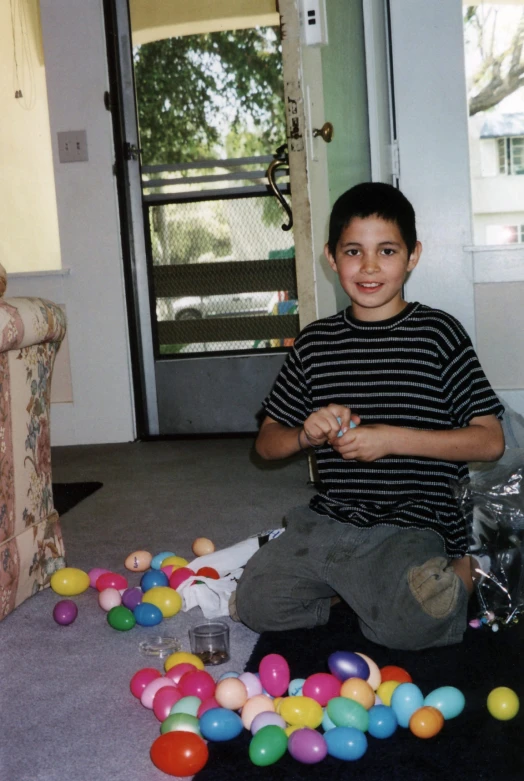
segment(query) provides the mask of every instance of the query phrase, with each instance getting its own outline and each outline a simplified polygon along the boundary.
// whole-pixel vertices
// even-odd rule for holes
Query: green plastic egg
[[[198,718],[189,714],[180,712],[171,714],[161,723],[161,734],[177,731],[191,732],[200,736],[199,722]]]
[[[252,763],[258,766],[265,767],[275,763],[285,754],[287,747],[288,739],[286,734],[282,728],[275,725],[269,725],[262,728],[255,734],[250,743],[249,750],[249,756]]]
[[[337,727],[342,726],[353,727],[364,732],[368,730],[369,722],[369,717],[368,712],[360,703],[345,697],[335,697],[330,700],[327,705],[327,712],[329,717]]]
[[[131,610],[122,605],[118,605],[110,609],[107,614],[107,620],[110,626],[115,629],[121,631],[127,631],[133,628],[136,624],[136,620]]]

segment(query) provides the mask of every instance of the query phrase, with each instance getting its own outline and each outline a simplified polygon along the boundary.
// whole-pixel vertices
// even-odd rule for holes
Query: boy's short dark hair
[[[396,223],[408,250],[408,258],[414,250],[417,240],[415,212],[410,202],[401,191],[389,184],[378,182],[366,182],[355,186],[343,193],[336,201],[331,212],[329,227],[328,248],[332,258],[336,257],[336,248],[342,232],[354,217],[365,219],[372,216],[376,216],[389,222]]]

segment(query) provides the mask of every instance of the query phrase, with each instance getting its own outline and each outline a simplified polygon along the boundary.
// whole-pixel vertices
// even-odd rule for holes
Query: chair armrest
[[[40,298],[15,297],[8,299],[0,299],[0,352],[4,352],[46,342],[61,342],[65,335],[66,329],[66,319],[64,311],[57,305],[47,300]]]

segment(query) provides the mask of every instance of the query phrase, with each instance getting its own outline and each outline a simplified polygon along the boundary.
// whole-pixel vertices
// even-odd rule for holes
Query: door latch
[[[293,225],[293,217],[291,208],[281,192],[278,188],[275,181],[275,173],[278,168],[282,168],[286,169],[286,173],[289,173],[289,161],[287,143],[278,148],[273,155],[274,159],[270,164],[266,173],[270,188],[281,204],[287,215],[288,219],[288,223],[281,226],[283,231],[289,231]]]

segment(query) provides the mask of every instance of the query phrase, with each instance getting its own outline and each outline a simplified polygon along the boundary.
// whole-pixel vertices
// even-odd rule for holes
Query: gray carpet
[[[49,589],[26,601],[0,624],[0,781],[159,781],[168,777],[151,765],[149,748],[159,733],[159,723],[152,712],[142,707],[129,691],[129,680],[140,667],[162,665],[139,656],[138,642],[155,631],[141,626],[123,634],[109,627],[92,589],[75,598],[79,609],[78,619],[69,627],[59,627],[52,618],[53,606],[60,598]],[[69,565],[85,569],[103,567],[127,574],[122,562],[130,552],[142,548],[154,553],[167,549],[191,559],[191,543],[198,535],[212,538],[217,547],[224,548],[255,533],[279,526],[284,509],[308,501],[313,491],[307,484],[307,462],[303,456],[283,464],[263,464],[253,455],[251,439],[226,439],[136,443],[123,445],[58,448],[53,451],[53,479],[58,482],[101,481],[104,487],[69,511],[61,520]],[[258,636],[241,625],[230,622],[232,659],[220,667],[208,668],[215,677],[227,670],[243,670]],[[184,650],[189,650],[188,628],[203,618],[199,607],[163,622],[158,628],[181,639]],[[138,583],[140,576],[129,572],[131,585]]]

